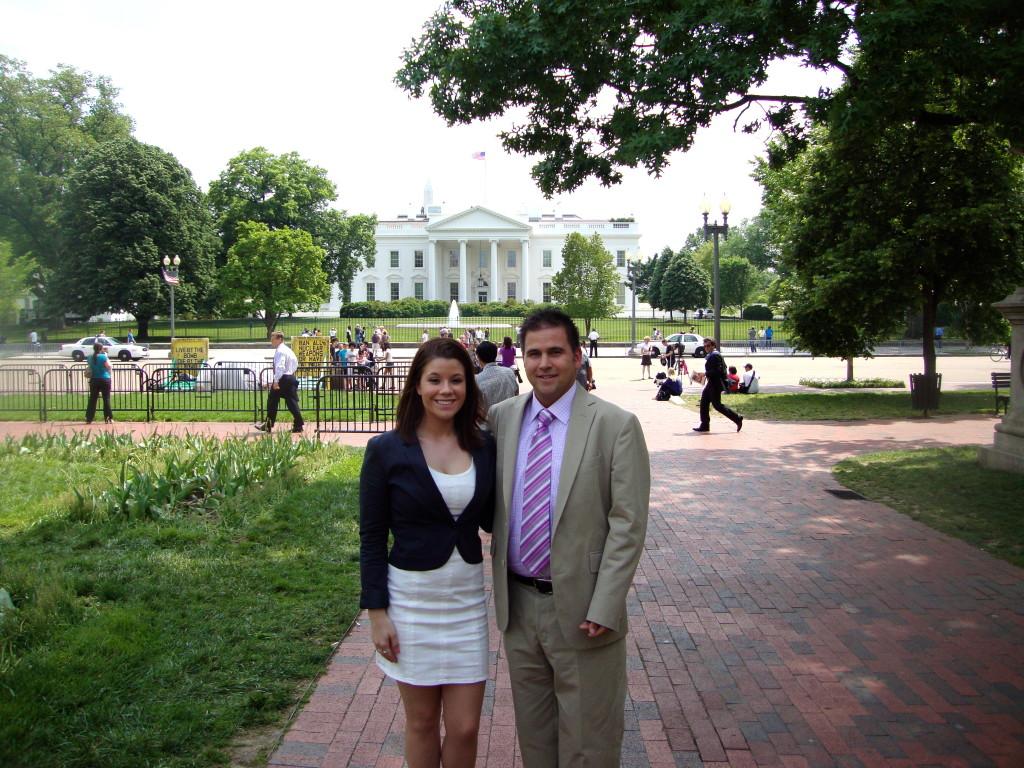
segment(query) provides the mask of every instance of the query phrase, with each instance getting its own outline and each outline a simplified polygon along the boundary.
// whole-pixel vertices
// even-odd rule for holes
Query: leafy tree
[[[720,299],[723,306],[737,307],[741,310],[757,283],[757,271],[747,259],[737,256],[726,256],[719,259],[719,281]]]
[[[711,291],[711,282],[707,274],[697,263],[693,255],[682,249],[680,252],[672,256],[663,277],[660,294],[661,308],[671,311],[684,310],[708,304]]]
[[[0,55],[0,236],[10,241],[15,257],[31,253],[38,267],[33,277],[33,291],[39,299],[42,311],[58,326],[62,323],[66,308],[58,295],[51,294],[51,287],[61,283],[67,245],[60,223],[63,202],[69,175],[79,161],[100,141],[131,135],[131,120],[120,112],[116,90],[107,79],[60,66],[44,78],[34,78],[22,62]]]
[[[779,171],[762,162],[757,174],[765,186],[764,203],[780,226],[782,288],[791,334],[799,345],[817,354],[839,355],[847,359],[870,355],[874,345],[897,329],[909,309],[922,313],[925,374],[935,373],[934,332],[937,305],[945,300],[982,305],[1006,296],[1024,276],[1024,179],[1020,161],[994,131],[973,126],[953,127],[894,123],[876,135],[851,141],[848,132],[816,131],[807,150]]]
[[[0,323],[17,323],[17,308],[18,300],[24,297],[28,291],[31,283],[31,278],[36,269],[36,264],[30,255],[14,257],[9,243],[5,241],[0,241]]]
[[[156,315],[166,313],[169,306],[169,288],[162,279],[160,269],[163,256],[180,256],[182,261],[175,296],[177,310],[186,314],[205,307],[215,286],[214,263],[218,243],[204,197],[190,174],[172,155],[130,137],[107,141],[86,154],[70,177],[62,224],[73,247],[68,249],[62,281],[50,289],[60,293],[62,304],[85,316],[111,310],[125,310],[136,316],[140,338],[147,338],[149,321]]]
[[[271,229],[263,222],[238,222],[235,228],[237,240],[228,253],[227,262],[220,274],[222,296],[228,309],[239,314],[246,314],[255,310],[262,312],[268,336],[274,329],[281,315],[299,311],[314,311],[330,297],[330,288],[324,267],[324,252],[308,232],[298,229]]]
[[[1001,0],[922,0],[912,3],[841,2],[708,3],[697,0],[499,0],[448,0],[406,51],[396,81],[416,98],[428,93],[434,110],[450,124],[486,120],[525,108],[526,116],[499,136],[508,151],[541,156],[532,173],[544,194],[572,191],[590,176],[607,185],[622,181],[622,167],[641,167],[658,176],[675,150],[689,150],[698,130],[722,114],[751,131],[764,122],[791,140],[776,145],[786,155],[802,147],[810,119],[864,130],[898,121],[950,126],[990,126],[1019,152],[1024,146],[1024,121],[1020,120],[1019,83],[1024,81],[1024,57],[1020,56],[1021,16],[1018,5]],[[812,94],[762,92],[771,63],[785,59],[842,78],[842,86]]]
[[[662,294],[664,275],[674,255],[672,249],[667,246],[650,262],[649,271],[649,285],[647,293],[647,301],[654,309],[665,309]]]
[[[620,276],[614,266],[613,256],[604,246],[601,237],[595,233],[589,240],[574,231],[567,238],[562,251],[563,266],[552,279],[552,297],[555,303],[560,304],[570,316],[585,318],[585,334],[590,332],[592,320],[614,315],[617,310],[615,295]]]
[[[210,184],[209,199],[223,242],[224,255],[238,241],[238,226],[244,222],[261,222],[271,229],[299,229],[310,233],[314,240],[325,252],[324,268],[331,282],[338,284],[345,301],[349,299],[353,277],[365,265],[373,265],[376,217],[364,215],[348,217],[345,212],[330,208],[329,204],[337,198],[336,188],[323,168],[312,165],[294,152],[276,156],[263,147],[255,147],[231,159],[219,178]]]

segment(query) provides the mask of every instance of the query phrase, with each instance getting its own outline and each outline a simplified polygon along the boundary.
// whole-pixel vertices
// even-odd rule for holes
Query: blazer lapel
[[[502,444],[503,458],[501,491],[505,509],[511,513],[512,496],[520,434],[525,411],[533,395],[525,393],[510,411],[508,426],[502,426]]]
[[[434,502],[423,505],[428,509],[448,511],[448,508],[431,474],[420,445],[417,441],[405,444],[409,461],[413,467],[424,491]]]
[[[552,534],[556,530],[567,502],[568,496],[583,458],[587,446],[589,434],[597,411],[592,407],[597,400],[581,387],[578,386],[573,402],[559,477],[559,488],[552,520]]]

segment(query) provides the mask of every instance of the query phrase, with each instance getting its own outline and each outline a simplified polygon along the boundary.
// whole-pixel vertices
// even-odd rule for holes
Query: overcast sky
[[[112,79],[127,114],[134,118],[137,138],[174,154],[205,190],[237,153],[262,144],[275,154],[293,151],[326,170],[340,193],[336,206],[354,213],[374,213],[383,219],[420,209],[425,181],[431,180],[435,198],[449,214],[478,203],[509,215],[555,211],[589,217],[635,216],[642,232],[641,248],[649,255],[667,245],[677,248],[700,223],[699,204],[706,193],[716,207],[724,192],[732,200],[732,221],[750,218],[760,207],[760,189],[749,177],[752,159],[763,152],[766,135],[751,136],[732,130],[732,116],[703,131],[689,154],[678,153],[661,179],[629,169],[622,184],[607,189],[591,181],[576,192],[545,201],[529,174],[532,159],[504,154],[496,135],[501,126],[493,122],[448,128],[424,100],[412,101],[392,83],[404,49],[439,5],[441,0],[382,0],[366,3],[343,0],[295,0],[291,3],[225,0],[157,2],[110,0],[0,0],[0,53],[23,61],[39,77],[60,62]],[[763,92],[816,92],[821,75],[781,64]],[[487,163],[470,158],[475,151],[486,151]]]

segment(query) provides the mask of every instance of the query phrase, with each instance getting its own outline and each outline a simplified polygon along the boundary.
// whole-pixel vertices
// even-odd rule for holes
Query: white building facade
[[[480,206],[443,218],[438,207],[426,206],[419,216],[380,221],[376,228],[376,264],[359,272],[352,283],[351,301],[391,301],[408,297],[460,302],[517,301],[550,301],[553,277],[562,267],[561,253],[566,239],[574,231],[589,239],[594,234],[600,235],[621,277],[615,300],[624,309],[632,298],[626,285],[626,259],[638,251],[640,234],[634,220],[585,219],[569,214],[552,214],[514,218]]]

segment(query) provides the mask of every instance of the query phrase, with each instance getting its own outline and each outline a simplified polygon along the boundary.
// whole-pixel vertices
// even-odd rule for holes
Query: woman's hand
[[[385,609],[373,609],[368,612],[370,616],[372,641],[378,653],[388,661],[397,662],[400,650],[397,632]]]

